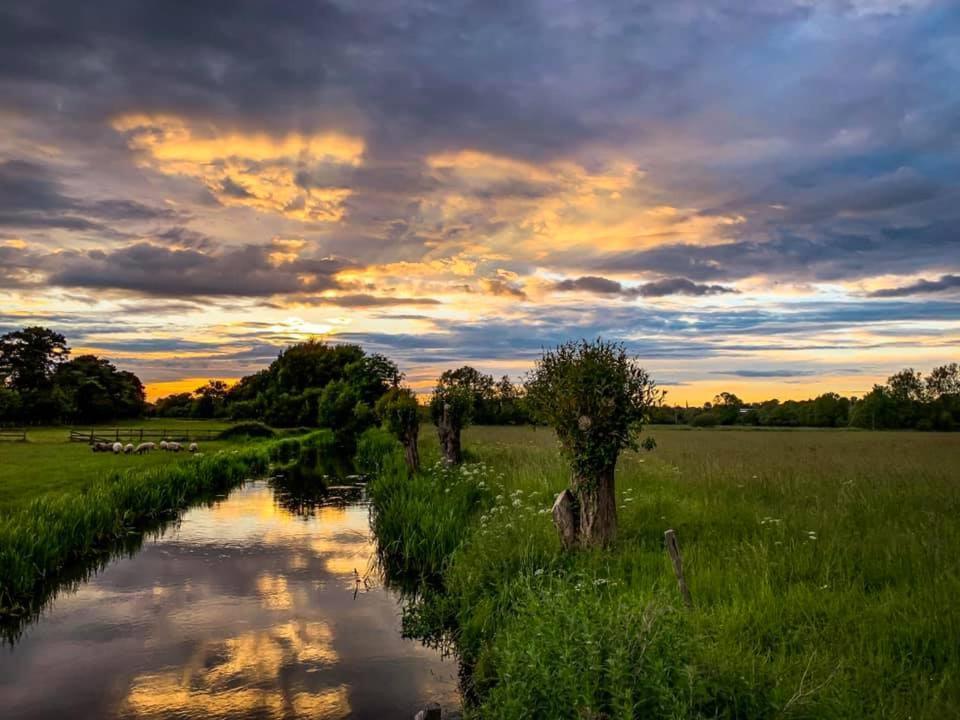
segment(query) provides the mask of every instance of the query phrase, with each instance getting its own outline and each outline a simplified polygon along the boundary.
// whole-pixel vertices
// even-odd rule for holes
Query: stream
[[[410,718],[427,702],[439,702],[445,709],[459,706],[456,661],[400,635],[400,596],[385,586],[375,565],[375,542],[369,526],[369,509],[362,484],[335,486],[312,498],[265,480],[250,481],[213,503],[188,509],[180,519],[147,536],[136,552],[115,558],[74,590],[63,590],[12,646],[0,647],[0,715],[6,720],[56,718]]]

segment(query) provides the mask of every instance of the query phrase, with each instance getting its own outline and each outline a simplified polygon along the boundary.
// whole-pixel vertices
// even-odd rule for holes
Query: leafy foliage
[[[266,369],[245,377],[228,389],[223,382],[212,380],[192,393],[183,393],[159,399],[156,404],[156,414],[170,417],[229,417],[239,420],[261,420],[274,427],[327,427],[333,430],[340,446],[352,451],[357,436],[375,422],[373,407],[381,396],[401,381],[402,374],[391,360],[380,354],[367,355],[358,345],[331,345],[315,338],[286,348]]]
[[[70,350],[63,335],[43,327],[29,327],[0,336],[0,422],[44,423],[67,421],[86,423],[102,422],[141,416],[145,407],[144,387],[138,377],[132,373],[118,370],[108,360],[92,355],[85,355],[70,359]]]
[[[636,439],[647,411],[657,398],[656,386],[636,360],[628,356],[623,345],[599,340],[569,342],[543,354],[526,383],[527,400],[535,416],[556,430],[563,451],[578,475],[590,476],[614,465],[622,449],[636,447]]]

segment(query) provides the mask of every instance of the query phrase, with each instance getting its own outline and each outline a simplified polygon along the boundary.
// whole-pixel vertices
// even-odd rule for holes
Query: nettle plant
[[[565,545],[597,546],[607,545],[615,538],[617,523],[615,489],[615,466],[623,449],[636,449],[638,436],[646,413],[659,397],[655,384],[636,359],[628,356],[624,345],[599,340],[570,342],[544,353],[527,379],[526,388],[528,402],[536,417],[555,429],[564,455],[570,463],[572,471],[571,486],[558,497],[554,507],[554,518]]]
[[[413,391],[407,388],[392,388],[377,401],[375,410],[385,429],[391,433],[400,441],[404,448],[406,462],[411,472],[418,472],[420,465],[418,445],[419,423],[419,404]]]

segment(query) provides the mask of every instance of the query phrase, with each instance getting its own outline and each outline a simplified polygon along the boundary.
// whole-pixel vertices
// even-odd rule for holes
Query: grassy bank
[[[88,444],[68,442],[69,428],[64,426],[27,428],[28,442],[0,442],[0,518],[46,493],[76,492],[88,487],[101,476],[109,473],[131,469],[153,468],[187,459],[187,453],[178,454],[155,452],[141,456],[131,455],[115,456],[111,453],[92,453]],[[155,427],[177,432],[194,430],[213,431],[227,428],[231,424],[214,421],[176,420],[164,419],[131,421],[113,424],[109,427]],[[205,455],[230,446],[226,442],[201,442],[201,448]]]
[[[300,462],[316,464],[320,456],[334,444],[331,431],[321,430],[305,436],[258,442],[152,467],[118,468],[86,484],[80,492],[45,494],[0,518],[0,616],[29,612],[56,581],[65,568],[108,550],[128,535],[170,517],[199,497],[226,490],[244,479],[265,473],[270,466]]]
[[[408,480],[397,462],[388,462],[371,488],[377,510],[375,521],[386,567],[394,577],[422,580],[420,600],[407,607],[406,629],[422,637],[452,636],[468,668],[467,688],[477,718],[615,718],[939,718],[956,716],[960,707],[960,581],[956,559],[960,553],[960,439],[952,435],[805,431],[757,433],[655,428],[656,452],[625,455],[618,468],[620,534],[613,550],[563,554],[553,530],[548,507],[568,478],[549,431],[505,428],[473,428],[464,437],[472,461],[457,471],[429,465],[438,455],[432,434],[424,433],[425,473]],[[683,610],[662,541],[666,528],[677,530],[694,602],[693,610]]]

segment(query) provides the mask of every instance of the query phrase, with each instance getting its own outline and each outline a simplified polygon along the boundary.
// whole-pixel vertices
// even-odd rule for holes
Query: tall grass
[[[434,580],[406,610],[406,629],[425,638],[451,638],[465,663],[470,714],[486,718],[716,718],[939,718],[960,716],[960,564],[959,443],[945,436],[813,432],[747,433],[656,431],[657,452],[623,457],[617,472],[620,535],[613,550],[563,553],[550,521],[549,504],[569,478],[549,432],[476,427],[465,437],[476,461],[457,471],[431,467],[416,477],[385,471],[372,485],[377,533],[391,571]],[[670,526],[678,532],[695,607],[684,611],[661,539]]]
[[[34,500],[25,507],[0,519],[0,618],[26,612],[65,568],[74,563],[97,555],[132,532],[171,516],[201,496],[226,490],[249,477],[264,474],[272,462],[298,457],[304,449],[311,451],[324,446],[323,430],[302,439],[293,438],[251,445],[235,450],[223,450],[175,464],[111,473],[79,493],[47,495]]]

